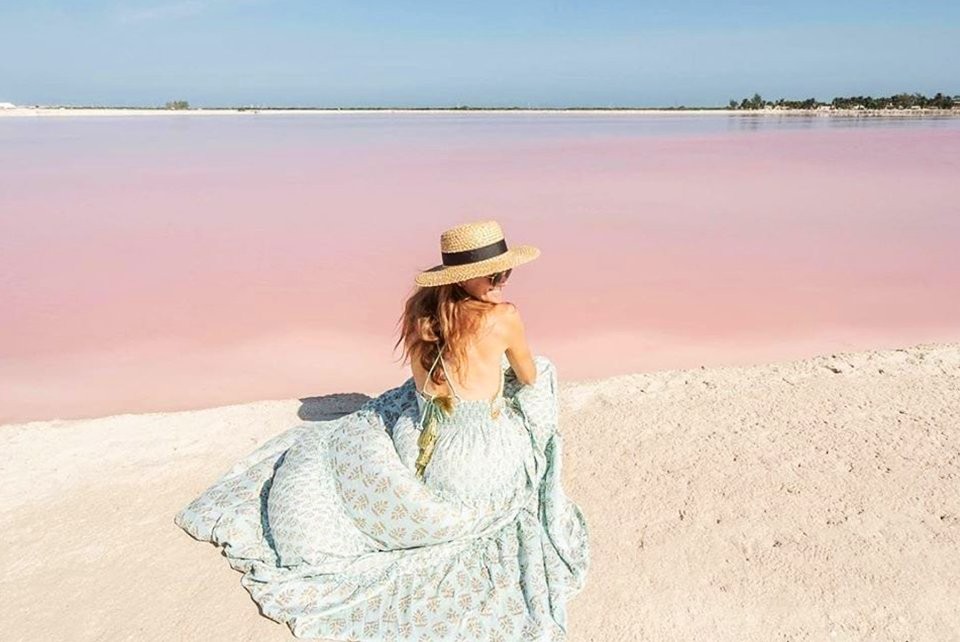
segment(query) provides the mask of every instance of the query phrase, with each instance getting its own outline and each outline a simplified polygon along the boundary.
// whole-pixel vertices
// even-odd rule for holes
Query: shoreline
[[[960,342],[945,339],[882,345],[859,348],[823,350],[807,355],[751,362],[663,368],[602,376],[563,380],[562,388],[574,391],[644,379],[669,378],[683,378],[690,373],[742,371],[768,369],[775,371],[799,367],[810,362],[824,362],[867,354],[898,353],[913,351],[955,349],[960,351]],[[409,375],[405,369],[403,375],[392,383],[381,385],[369,393],[355,390],[327,392],[314,395],[257,398],[218,404],[139,411],[122,411],[91,416],[67,417],[54,417],[0,422],[0,436],[6,430],[30,429],[50,425],[65,428],[72,424],[83,424],[100,421],[111,422],[162,417],[171,415],[186,416],[197,413],[211,413],[236,410],[249,406],[309,404],[315,399],[325,399],[324,404],[337,406],[337,412],[348,412],[351,405],[359,398],[363,402],[403,383]]]
[[[201,108],[179,109],[151,108],[48,107],[16,107],[0,109],[0,118],[46,117],[149,116],[213,116],[236,115],[295,115],[299,114],[320,115],[352,114],[523,114],[644,115],[698,115],[750,116],[863,117],[960,117],[960,109],[891,109],[887,110],[849,109],[772,109],[747,110],[722,108],[688,108],[678,109],[656,108],[530,108],[422,108],[253,108]]]
[[[260,403],[277,403],[289,400],[342,395],[372,396],[405,382],[410,370],[386,359],[366,342],[345,333],[259,341],[247,340],[219,349],[205,350],[189,343],[172,342],[122,349],[113,355],[99,351],[69,353],[63,360],[42,359],[34,368],[28,362],[0,376],[0,434],[9,427],[50,422],[64,425],[102,419],[195,412]],[[836,329],[831,340],[816,336],[804,341],[774,341],[730,351],[712,343],[684,345],[669,343],[664,336],[609,332],[573,341],[548,341],[543,350],[565,372],[564,381],[591,384],[615,377],[644,376],[695,369],[781,366],[821,355],[899,349],[916,345],[960,345],[960,336],[955,328],[945,328],[919,337],[876,332],[855,339]],[[272,373],[271,379],[285,379],[286,383],[274,386],[256,380],[242,386],[224,375],[229,369],[208,366],[214,361]],[[337,366],[319,367],[288,348],[292,342],[308,353],[326,353],[333,364],[357,355],[371,366],[344,370]],[[615,354],[614,348],[630,342],[664,344],[646,351],[643,359],[624,357],[619,367],[611,370],[605,355]],[[119,381],[136,380],[147,363],[153,366],[149,379],[122,389],[116,386]],[[194,358],[167,361],[162,357],[165,351],[189,354]],[[267,354],[285,364],[279,368],[257,356]],[[77,377],[90,384],[82,388],[71,382]],[[77,373],[74,367],[77,361],[90,365]],[[342,349],[328,354],[331,345],[340,345]],[[193,392],[207,388],[218,392]],[[96,371],[110,373],[98,378]],[[164,383],[177,380],[177,386]],[[49,372],[69,374],[53,376]]]

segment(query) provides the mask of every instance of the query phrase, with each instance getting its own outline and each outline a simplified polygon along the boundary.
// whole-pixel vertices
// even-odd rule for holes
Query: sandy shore
[[[708,109],[497,109],[478,108],[474,109],[390,109],[262,109],[254,107],[244,108],[192,108],[187,110],[127,108],[17,107],[9,109],[0,109],[0,118],[35,117],[67,117],[128,116],[195,116],[277,114],[465,114],[512,114],[629,115],[683,115],[788,116],[889,117],[960,117],[960,109],[945,110],[933,109],[907,110],[807,110],[803,109],[783,110],[772,109],[752,110]]]
[[[593,556],[586,587],[570,604],[570,640],[904,640],[946,640],[960,635],[960,343],[919,345],[903,349],[838,354],[761,366],[664,371],[582,382],[566,382],[560,371],[565,488],[587,515]],[[262,617],[217,548],[193,540],[173,523],[174,514],[239,459],[272,436],[305,420],[329,419],[360,406],[364,395],[344,394],[315,399],[252,403],[200,410],[0,426],[0,513],[3,529],[0,629],[5,640],[292,640],[286,627]]]

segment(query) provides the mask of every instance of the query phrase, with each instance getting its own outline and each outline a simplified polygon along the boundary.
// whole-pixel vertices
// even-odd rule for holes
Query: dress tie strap
[[[453,410],[453,401],[448,395],[441,396],[434,394],[428,399],[424,405],[420,420],[421,431],[417,441],[419,453],[415,463],[416,475],[421,481],[424,477],[425,469],[431,458],[439,435],[439,425],[445,417],[450,415]],[[428,372],[424,387],[431,381],[431,374],[438,361],[442,364],[442,347]],[[456,396],[455,391],[447,376],[448,384]],[[444,370],[445,377],[447,374],[445,368]]]
[[[447,383],[450,388],[453,395],[455,397],[459,400],[463,400],[462,399],[457,392],[455,387],[442,359],[442,351],[439,358]]]

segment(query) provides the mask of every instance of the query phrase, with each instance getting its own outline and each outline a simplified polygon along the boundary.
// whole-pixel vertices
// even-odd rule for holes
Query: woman
[[[502,289],[514,267],[537,258],[540,250],[528,245],[508,249],[499,224],[483,220],[451,228],[441,235],[442,263],[416,276],[417,289],[405,304],[400,337],[413,374],[402,386],[388,390],[338,420],[302,423],[262,445],[176,515],[175,522],[195,538],[222,546],[231,566],[244,573],[241,581],[267,617],[287,623],[295,636],[342,640],[560,640],[566,635],[566,601],[583,587],[589,558],[586,524],[579,508],[565,496],[560,482],[561,440],[557,427],[557,385],[555,368],[547,358],[530,354],[517,308],[502,301]]]

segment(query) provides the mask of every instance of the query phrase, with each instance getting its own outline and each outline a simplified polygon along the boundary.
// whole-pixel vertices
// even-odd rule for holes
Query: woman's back
[[[447,349],[441,356],[440,364],[446,376],[452,379],[453,390],[445,380],[438,384],[428,378],[428,374],[418,359],[412,359],[413,376],[417,389],[427,396],[442,395],[455,395],[464,400],[493,400],[501,392],[502,358],[505,353],[516,371],[524,372],[527,366],[521,359],[532,361],[515,307],[509,303],[500,303],[482,319],[480,328],[475,336],[469,338],[465,346],[469,369],[461,368]]]

